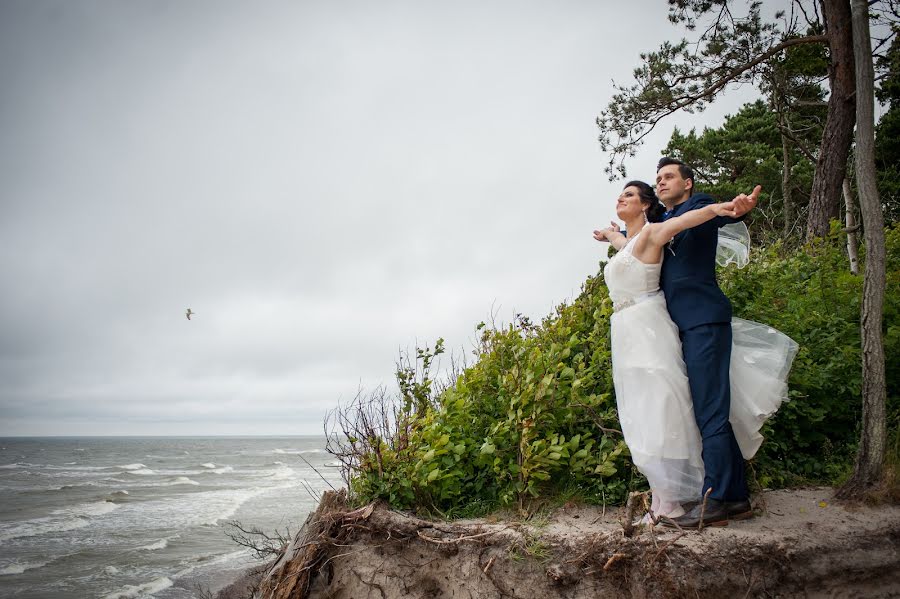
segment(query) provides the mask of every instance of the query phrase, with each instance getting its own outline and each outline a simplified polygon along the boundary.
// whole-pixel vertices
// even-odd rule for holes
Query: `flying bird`
[[[192,311],[189,307],[186,311],[186,316],[188,320],[191,320],[191,316],[196,313]]]

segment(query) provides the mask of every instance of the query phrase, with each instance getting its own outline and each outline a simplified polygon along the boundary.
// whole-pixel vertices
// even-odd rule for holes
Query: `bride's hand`
[[[611,226],[606,228],[602,230],[595,230],[593,233],[595,240],[603,242],[608,242],[610,241],[607,234],[609,232],[619,233],[620,229],[617,223],[611,221]]]

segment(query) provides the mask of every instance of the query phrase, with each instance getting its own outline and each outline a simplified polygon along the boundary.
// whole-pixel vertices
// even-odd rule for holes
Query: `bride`
[[[610,319],[613,377],[621,428],[635,464],[648,480],[652,493],[651,512],[644,521],[664,516],[674,518],[685,514],[684,506],[700,497],[704,478],[701,440],[695,419],[677,325],[671,320],[659,282],[666,245],[676,234],[720,216],[737,216],[735,201],[713,204],[661,222],[663,208],[649,184],[634,180],[626,185],[616,203],[616,215],[626,224],[627,238],[615,226],[593,233],[596,240],[610,242],[618,251],[603,270],[615,311]],[[730,369],[732,393],[730,420],[744,459],[751,459],[763,440],[758,431],[766,419],[777,410],[786,395],[787,372],[797,347],[793,341],[768,326],[733,318],[732,325],[734,337]]]

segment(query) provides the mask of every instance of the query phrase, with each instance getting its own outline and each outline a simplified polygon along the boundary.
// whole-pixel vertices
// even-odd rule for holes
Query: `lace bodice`
[[[632,249],[635,241],[641,233],[638,233],[608,262],[604,269],[604,277],[608,287],[610,297],[615,304],[622,305],[633,302],[640,297],[659,291],[659,283],[662,263],[652,264],[645,264],[632,255]]]

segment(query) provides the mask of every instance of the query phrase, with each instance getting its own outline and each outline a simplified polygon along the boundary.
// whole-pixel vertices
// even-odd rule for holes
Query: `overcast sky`
[[[470,352],[475,325],[495,311],[502,322],[519,311],[537,320],[574,295],[607,252],[590,233],[610,220],[621,183],[607,183],[594,120],[612,96],[611,80],[628,83],[641,53],[683,34],[668,23],[665,0],[617,2],[470,1],[134,1],[2,0],[0,12],[0,435],[219,434],[320,434],[323,415],[363,386],[391,385],[398,350],[443,336],[449,349]],[[735,92],[703,115],[686,115],[666,121],[630,165],[630,174],[651,180],[659,153],[675,126],[717,125],[744,100]]]

